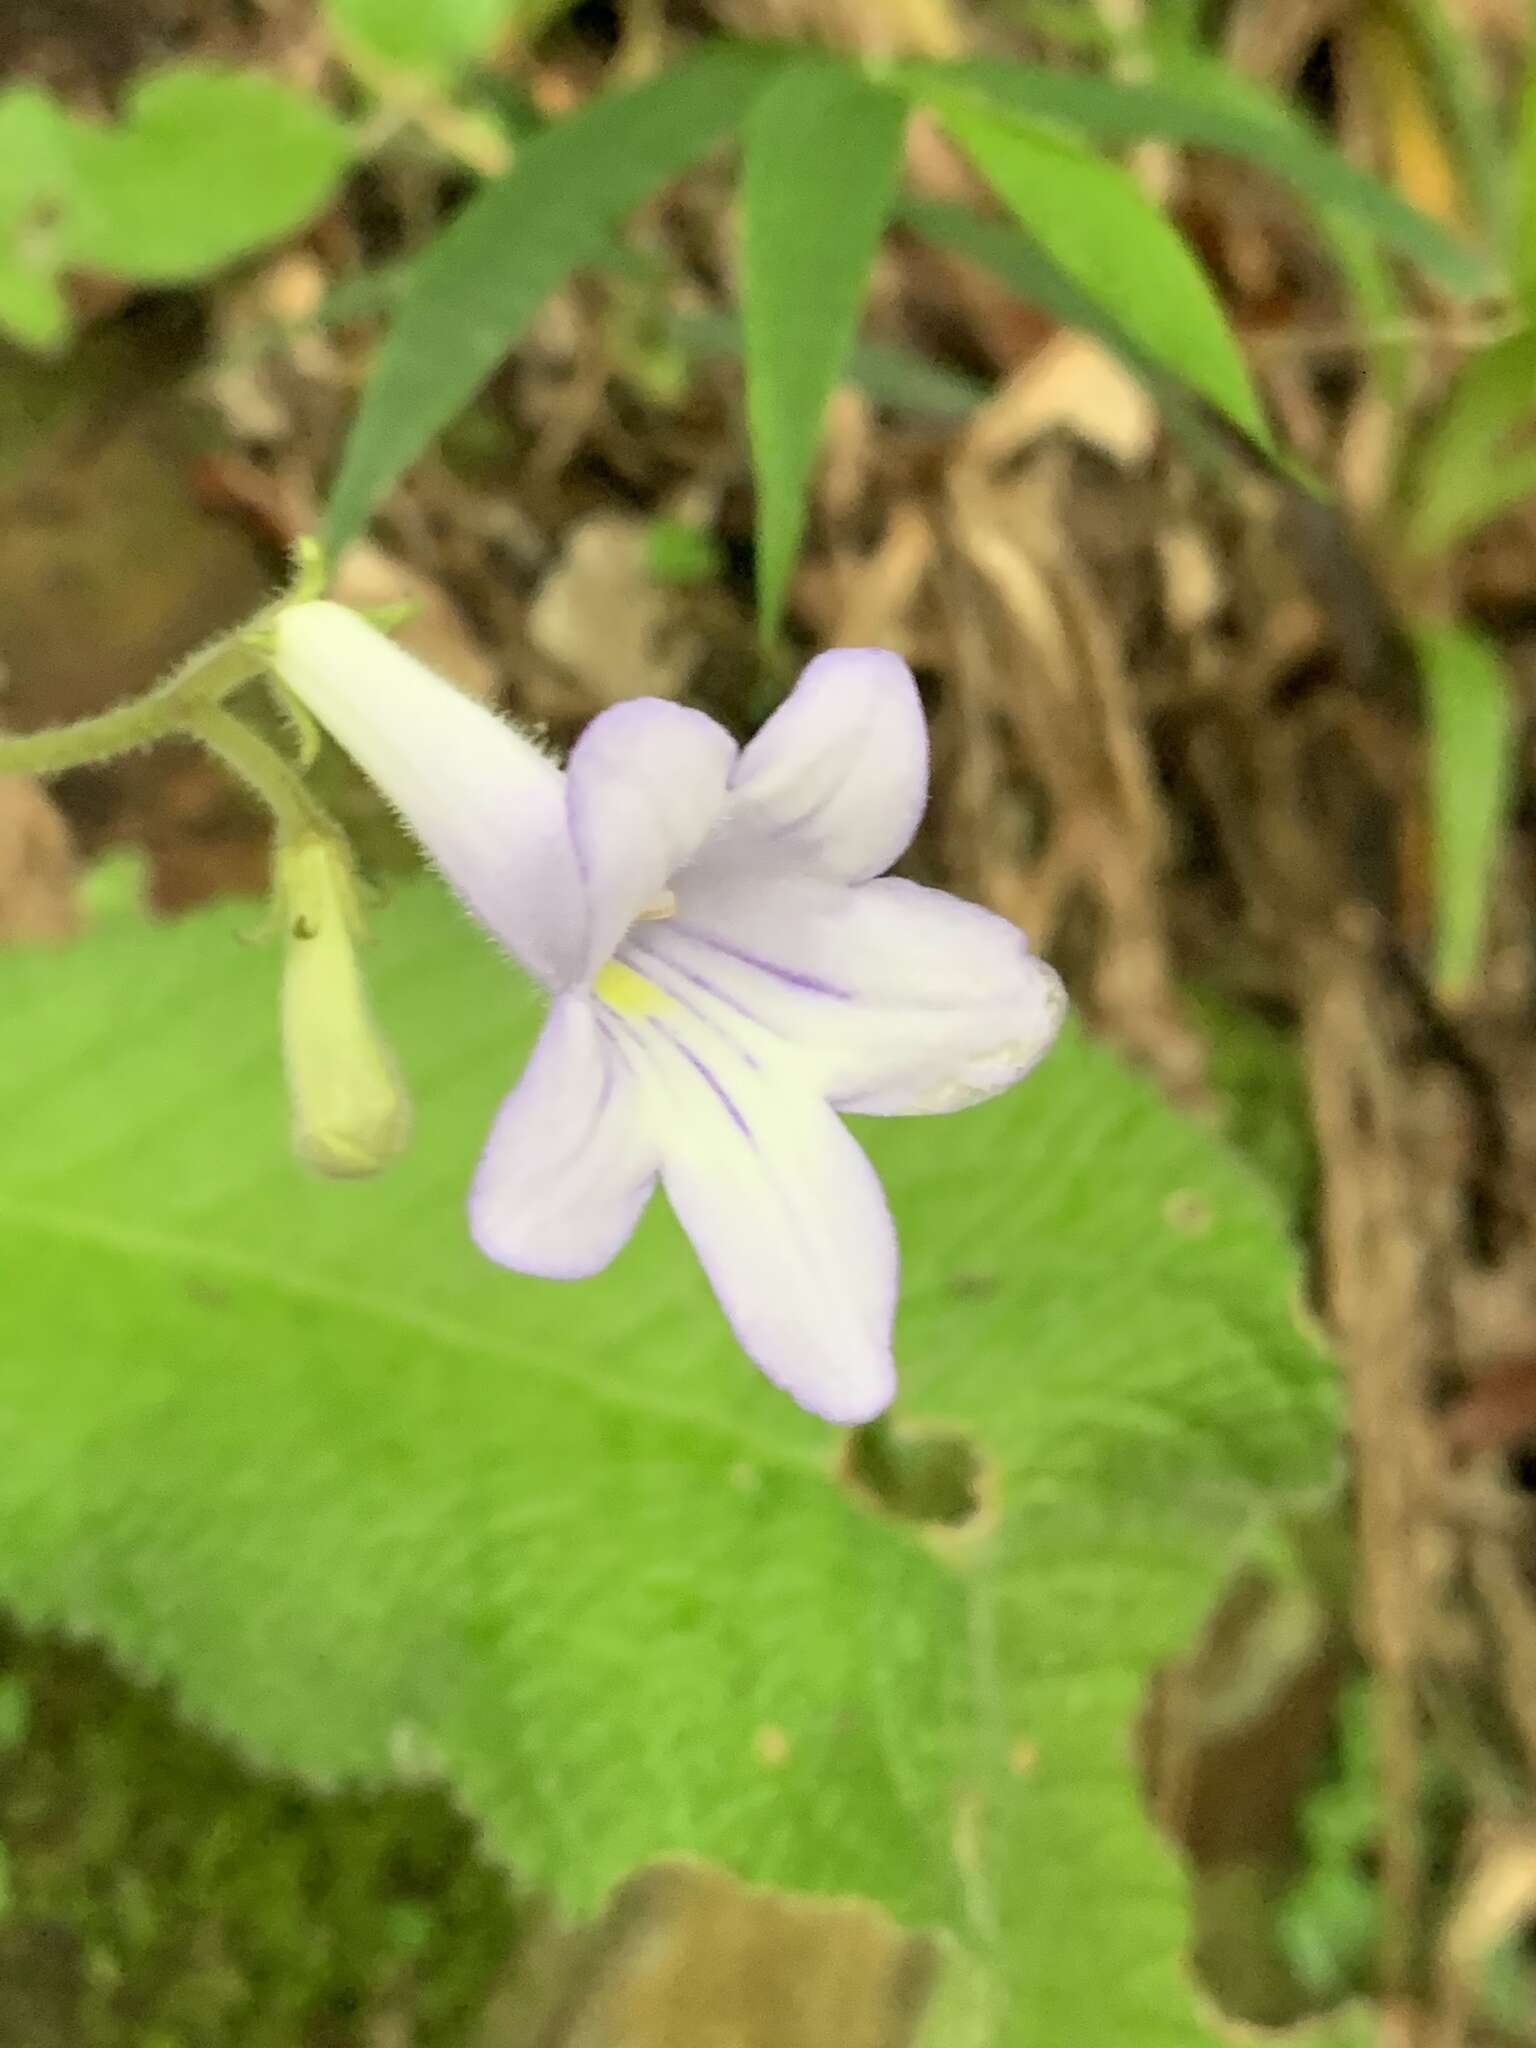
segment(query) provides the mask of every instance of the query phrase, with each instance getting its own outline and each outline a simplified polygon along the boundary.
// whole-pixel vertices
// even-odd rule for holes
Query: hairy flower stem
[[[236,688],[263,672],[267,665],[265,655],[238,639],[227,639],[186,662],[166,680],[141,697],[93,717],[23,735],[0,737],[0,776],[52,775],[119,755],[196,726],[198,720]]]
[[[218,704],[207,704],[185,720],[184,729],[208,746],[272,812],[281,839],[294,840],[307,833],[318,833],[344,843],[343,835],[322,805],[315,799],[299,773],[264,739]]]
[[[0,776],[50,776],[129,752],[181,732],[197,732],[269,803],[281,822],[287,816],[335,830],[279,757],[217,709],[234,690],[269,670],[271,626],[283,605],[317,598],[324,585],[327,565],[318,543],[306,536],[295,545],[293,580],[287,593],[237,631],[187,659],[172,674],[142,696],[96,716],[17,737],[0,734]],[[217,712],[221,739],[213,738],[207,719]],[[230,728],[237,734],[232,752],[225,746]]]

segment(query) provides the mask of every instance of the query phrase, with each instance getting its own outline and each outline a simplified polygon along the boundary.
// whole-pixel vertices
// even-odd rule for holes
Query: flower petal
[[[921,818],[928,788],[928,740],[922,707],[911,671],[897,655],[877,647],[826,651],[808,663],[792,693],[744,749],[733,779],[729,834],[771,841],[788,863],[829,879],[858,882],[883,873],[907,847]]]
[[[389,798],[466,904],[502,943],[548,986],[559,986],[573,970],[581,932],[581,890],[566,823],[562,774],[555,762],[498,716],[451,685],[359,616],[330,602],[289,606],[276,619],[274,665],[281,679]]]
[[[567,803],[570,831],[586,890],[588,915],[584,968],[591,973],[609,957],[631,923],[664,891],[674,874],[695,853],[720,816],[737,747],[730,735],[707,715],[658,699],[641,697],[614,705],[589,723],[574,748],[567,771]]]
[[[805,877],[752,876],[729,869],[680,878],[675,917],[636,928],[622,956],[665,991],[723,1018],[760,1057],[790,1057],[799,1064],[808,1085],[844,1111],[868,1114],[921,1114],[962,1108],[1020,1080],[1052,1044],[1067,1006],[1059,980],[1008,920],[942,892],[890,877],[846,889]]]
[[[741,1344],[766,1375],[803,1406],[830,1421],[854,1425],[887,1407],[896,1387],[890,1339],[899,1274],[894,1227],[873,1167],[830,1109],[786,1070],[759,1063],[705,1018],[675,1009],[620,1027],[662,1146],[662,1182]]]
[[[586,998],[572,993],[557,1000],[519,1084],[506,1099],[494,1124],[470,1194],[470,1230],[485,1255],[520,1272],[555,1278],[582,1278],[605,1267],[630,1237],[654,1185],[658,1157],[645,1129],[637,1087]]]

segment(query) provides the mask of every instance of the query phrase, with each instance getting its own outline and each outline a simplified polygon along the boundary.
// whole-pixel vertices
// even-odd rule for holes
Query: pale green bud
[[[327,1176],[367,1176],[391,1164],[402,1153],[409,1135],[410,1105],[391,1053],[371,1013],[356,951],[362,924],[351,857],[342,841],[318,831],[283,838],[276,851],[274,882],[287,947],[282,998],[283,1040],[296,1150],[305,1163]]]

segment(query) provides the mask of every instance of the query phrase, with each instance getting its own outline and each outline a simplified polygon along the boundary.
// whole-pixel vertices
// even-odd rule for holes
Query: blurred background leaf
[[[325,202],[351,155],[350,133],[318,100],[259,73],[185,64],[150,75],[137,84],[118,123],[75,123],[72,144],[78,212],[70,247],[76,263],[144,281],[166,282],[197,276],[250,249],[294,231]]]
[[[516,341],[546,298],[577,268],[603,254],[616,222],[732,132],[776,70],[772,60],[750,48],[718,45],[676,63],[643,85],[597,97],[526,144],[509,170],[483,187],[413,267],[401,305],[376,356],[333,491],[325,533],[333,550],[358,535],[375,505],[470,399]]]
[[[1421,623],[1414,635],[1426,690],[1435,896],[1435,969],[1437,985],[1449,997],[1464,993],[1481,967],[1489,904],[1513,777],[1516,734],[1509,679],[1497,647],[1471,626]]]

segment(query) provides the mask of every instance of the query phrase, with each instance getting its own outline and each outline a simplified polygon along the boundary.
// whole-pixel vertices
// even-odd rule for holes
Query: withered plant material
[[[19,941],[58,941],[74,936],[81,922],[77,898],[77,866],[68,825],[45,791],[31,780],[4,778],[0,780],[0,943]]]

